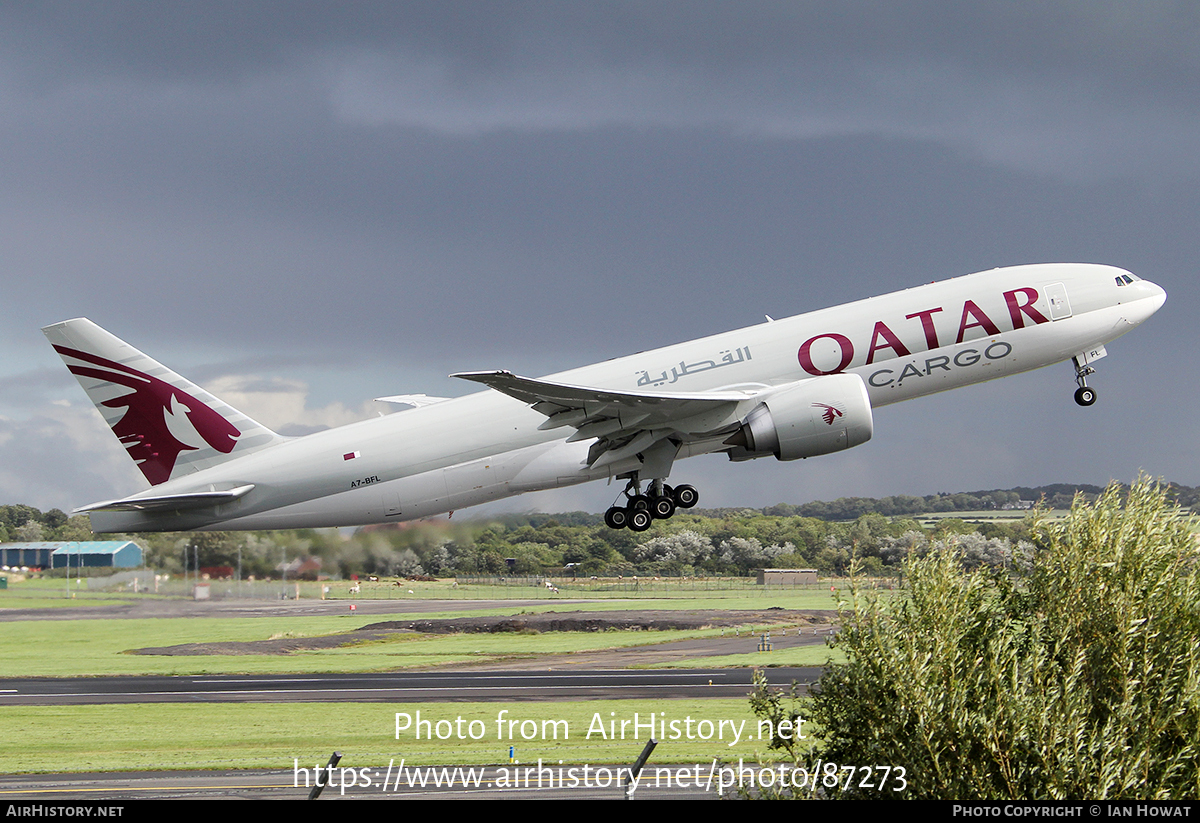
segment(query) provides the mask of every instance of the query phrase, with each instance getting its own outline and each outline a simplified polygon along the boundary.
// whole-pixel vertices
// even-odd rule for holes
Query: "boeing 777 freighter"
[[[67,320],[43,330],[152,487],[129,497],[86,505],[96,532],[172,531],[198,529],[277,529],[355,525],[413,520],[527,492],[604,479],[625,480],[624,501],[605,512],[608,526],[642,531],[699,500],[694,486],[666,484],[680,458],[723,451],[735,462],[768,456],[787,461],[834,453],[869,441],[876,407],[1070,360],[1074,366],[1076,403],[1089,407],[1097,397],[1087,380],[1108,344],[1147,319],[1165,303],[1164,289],[1119,268],[1089,264],[1040,264],[999,269],[933,283],[539,378],[521,377],[505,370],[455,374],[489,390],[452,399],[408,395],[384,399],[413,406],[397,413],[296,438],[282,437],[85,319]]]

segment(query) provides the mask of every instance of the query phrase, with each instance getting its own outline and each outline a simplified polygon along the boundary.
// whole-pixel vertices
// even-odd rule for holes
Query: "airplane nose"
[[[1166,298],[1166,292],[1162,287],[1152,282],[1143,280],[1140,284],[1147,293],[1145,299],[1151,301],[1152,308],[1149,313],[1155,312],[1164,305]]]
[[[1145,280],[1137,280],[1128,286],[1132,293],[1128,295],[1129,299],[1123,301],[1123,314],[1124,320],[1132,325],[1139,325],[1160,309],[1164,305],[1166,298],[1166,293],[1163,288],[1152,282]]]

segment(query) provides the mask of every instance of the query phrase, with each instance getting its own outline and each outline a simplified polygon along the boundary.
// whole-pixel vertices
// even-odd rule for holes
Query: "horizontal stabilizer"
[[[407,394],[405,395],[399,395],[375,398],[375,402],[383,402],[418,407],[430,405],[447,400],[448,398],[431,396],[424,394]]]
[[[188,510],[213,507],[239,499],[256,487],[252,483],[228,490],[128,498],[91,504],[74,510],[74,514],[96,511],[145,511]]]

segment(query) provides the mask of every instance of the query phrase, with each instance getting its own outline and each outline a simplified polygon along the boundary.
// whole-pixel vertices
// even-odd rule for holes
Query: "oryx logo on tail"
[[[227,454],[232,451],[241,433],[239,429],[207,405],[190,394],[160,379],[103,357],[56,344],[55,349],[61,356],[92,365],[68,364],[69,370],[78,377],[87,377],[128,387],[131,392],[97,403],[108,408],[126,410],[110,427],[151,484],[157,485],[169,480],[181,452],[201,449],[205,443],[216,451]]]

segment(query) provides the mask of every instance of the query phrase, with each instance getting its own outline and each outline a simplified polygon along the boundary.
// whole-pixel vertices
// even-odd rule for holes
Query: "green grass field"
[[[379,618],[303,618],[160,619],[107,621],[86,620],[22,621],[7,624],[0,646],[4,677],[55,677],[146,674],[181,675],[252,673],[294,673],[383,671],[458,663],[522,659],[592,650],[637,646],[721,634],[719,629],[656,632],[632,631],[425,635],[399,635],[393,639],[347,645],[338,648],[269,655],[138,655],[127,653],[132,649],[224,640],[240,641],[313,636],[342,632]],[[763,653],[764,665],[800,665],[799,650]]]
[[[646,739],[607,740],[586,730],[595,718],[631,721],[658,712],[685,725],[678,738],[664,740],[653,757],[656,764],[755,758],[766,747],[756,740],[701,739],[697,728],[688,740],[685,720],[746,721],[746,729],[754,726],[746,700],[692,700],[391,704],[153,704],[11,708],[0,714],[0,754],[11,772],[65,772],[164,769],[291,768],[294,760],[310,769],[336,749],[346,754],[345,766],[380,766],[405,758],[409,765],[506,764],[508,745],[515,744],[520,762],[625,763],[636,757]],[[406,619],[404,614],[369,616],[348,613],[336,616],[17,620],[7,622],[0,643],[3,676],[86,676],[130,674],[296,673],[381,671],[467,661],[523,659],[581,651],[632,646],[718,634],[720,629],[702,631],[414,635],[323,650],[271,655],[154,656],[129,654],[132,649],[180,644],[316,636],[345,632],[375,622]],[[575,610],[832,608],[829,590],[758,590],[643,593],[586,604],[557,603],[467,611],[448,603],[446,612],[406,615],[424,618]],[[148,595],[107,595],[81,591],[73,600],[58,594],[63,581],[27,581],[0,592],[0,608],[95,606],[120,603]],[[480,740],[395,738],[395,712],[416,712],[429,721],[481,721],[486,732]],[[829,656],[826,647],[817,647],[689,661],[685,665],[819,665]],[[509,719],[566,720],[570,738],[522,740],[499,739],[494,720],[506,708]],[[479,586],[470,599],[483,599],[501,587]],[[427,584],[423,599],[433,596],[439,584]]]
[[[656,593],[584,604],[549,601],[515,608],[500,606],[484,610],[461,610],[448,603],[446,611],[373,616],[357,614],[256,617],[47,620],[8,621],[0,640],[3,676],[82,676],[147,674],[292,673],[378,671],[467,662],[491,661],[640,645],[719,634],[720,630],[635,632],[424,635],[400,635],[385,641],[364,642],[347,635],[345,645],[331,649],[275,654],[165,656],[132,654],[133,649],[225,641],[253,641],[284,637],[309,637],[345,633],[375,622],[421,618],[445,618],[536,612],[600,611],[638,609],[830,609],[834,604],[829,590],[764,590],[760,588],[728,592],[696,592],[687,596],[663,597]],[[73,599],[53,597],[62,581],[29,580],[0,592],[0,608],[26,608],[30,603],[108,606],[151,595],[111,595],[82,591]],[[771,665],[809,665],[813,660],[814,649],[770,653]],[[417,584],[429,592],[445,591],[449,586],[445,582]],[[748,654],[724,665],[753,665],[756,655]],[[482,586],[476,594],[482,599],[500,586]]]
[[[226,704],[157,704],[20,708],[0,714],[0,752],[7,771],[26,773],[179,769],[292,768],[294,759],[309,769],[341,750],[344,767],[383,766],[403,758],[411,765],[506,764],[511,744],[520,763],[628,763],[635,759],[651,732],[661,739],[653,763],[708,762],[770,755],[745,699],[669,699],[554,702],[407,704],[360,703]],[[410,716],[399,721],[403,729],[397,738],[397,712]],[[422,735],[416,738],[418,711]]]

